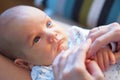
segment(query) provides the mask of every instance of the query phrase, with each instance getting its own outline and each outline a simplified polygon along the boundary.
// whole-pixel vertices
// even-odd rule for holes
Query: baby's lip
[[[61,46],[64,40],[64,38],[60,39],[57,43],[57,51],[60,52],[62,50],[63,46]]]

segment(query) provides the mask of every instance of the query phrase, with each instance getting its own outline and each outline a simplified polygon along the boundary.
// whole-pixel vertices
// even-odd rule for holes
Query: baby
[[[55,22],[42,11],[36,8],[29,6],[17,6],[7,10],[0,15],[0,51],[3,55],[8,57],[13,60],[14,60],[15,64],[19,65],[21,67],[26,69],[31,70],[31,75],[33,80],[52,80],[54,79],[52,71],[51,65],[57,55],[63,50],[65,50],[74,46],[75,45],[80,45],[81,42],[85,40],[89,32],[89,30],[84,29],[76,27],[75,26],[71,28],[68,30],[62,29],[62,27],[54,23]],[[96,56],[93,58],[91,59],[95,59],[103,70],[111,64],[114,64],[115,62],[115,57],[111,50],[107,45],[104,49],[99,50],[98,54],[102,54],[101,55],[100,57]],[[105,61],[106,58],[108,62]],[[102,59],[102,63],[101,61]]]

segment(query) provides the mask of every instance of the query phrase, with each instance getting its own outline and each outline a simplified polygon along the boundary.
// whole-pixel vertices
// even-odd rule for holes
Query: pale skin
[[[88,38],[91,38],[93,43],[92,44],[90,47],[89,54],[88,55],[89,57],[97,52],[101,47],[106,45],[111,42],[117,42],[119,44],[120,42],[120,38],[118,37],[120,34],[120,24],[115,22],[116,23],[108,24],[110,25],[100,26],[99,30],[98,28],[93,28],[90,32],[88,36]],[[119,49],[119,45],[118,46]]]
[[[53,65],[53,69],[55,69],[54,72],[55,74],[54,75],[56,79],[57,80],[101,80],[105,79],[103,77],[103,75],[100,69],[97,64],[94,60],[92,62],[90,59],[89,63],[85,64],[86,56],[88,50],[90,45],[91,45],[91,40],[89,39],[87,40],[83,43],[80,44],[84,46],[82,47],[76,46],[73,48],[64,52],[64,51],[59,55],[57,57],[54,61]]]
[[[2,23],[1,30],[1,40],[3,44],[2,43],[1,48],[3,52],[7,52],[7,55],[12,54],[13,57],[17,59],[16,60],[15,62],[18,64],[21,64],[21,62],[28,63],[28,65],[32,65],[30,64],[37,65],[51,65],[54,59],[62,49],[66,49],[67,47],[67,36],[64,30],[59,27],[43,12],[36,8],[30,7],[26,7],[20,6],[11,9],[1,15],[1,19]],[[8,43],[11,44],[11,47],[7,47],[8,45],[4,43]],[[7,15],[7,13],[10,13],[11,11],[11,14]],[[2,19],[6,18],[5,19],[3,22]],[[22,16],[22,17],[20,16],[21,14]],[[23,10],[24,7],[24,12]],[[12,21],[10,20],[13,19]],[[8,49],[8,53],[7,51]],[[10,16],[12,17],[9,17]],[[6,53],[5,54],[6,56]]]
[[[1,52],[9,57],[15,58],[15,64],[19,65],[20,67],[25,68],[27,69],[32,67],[34,65],[51,65],[56,56],[63,50],[66,50],[67,48],[67,36],[64,30],[53,22],[45,13],[36,8],[24,6],[19,6],[8,10],[1,15],[0,18],[0,26],[1,24],[0,31],[1,35],[0,33],[1,39],[0,37],[1,45],[0,43]],[[101,72],[98,73],[97,77],[99,77],[99,73],[101,77]],[[98,66],[96,64],[97,69],[96,70],[98,69]],[[90,63],[91,65],[94,63]],[[86,49],[85,49],[86,51],[88,50]],[[97,80],[96,77],[95,79]],[[10,44],[10,48],[9,46]],[[27,66],[26,64],[27,62]],[[100,71],[99,69],[98,71]],[[6,78],[5,80],[7,80]],[[72,51],[71,52],[72,54]]]
[[[102,71],[105,71],[109,69],[110,65],[117,63],[116,62],[117,57],[118,59],[117,55],[114,54],[111,50],[109,46],[104,46],[106,47],[101,47],[103,48],[99,49],[95,56],[93,56],[93,60],[95,60],[98,64]]]
[[[101,25],[99,29],[97,28],[92,29],[89,34],[88,37],[89,38],[91,38],[93,42],[91,46],[90,45],[90,49],[87,56],[90,57],[92,55],[96,54],[96,52],[100,50],[102,46],[104,46],[108,44],[110,42],[116,42],[117,44],[115,55],[116,59],[116,61],[114,61],[114,58],[112,58],[113,57],[115,56],[111,56],[111,62],[111,64],[116,62],[120,62],[120,40],[118,36],[119,36],[120,32],[120,24],[118,23],[113,23],[108,25],[102,26]],[[108,57],[104,58],[105,60],[105,62],[109,62],[108,59]],[[102,62],[103,59],[100,59],[102,60],[98,60]],[[111,53],[110,51],[108,54]],[[101,66],[103,67],[102,64]],[[106,65],[107,67],[107,64]]]
[[[0,80],[31,80],[31,76],[29,71],[25,69],[19,67],[13,63],[13,62],[1,55],[0,56],[0,65],[1,63],[0,68]]]
[[[120,53],[119,49],[120,51],[119,44],[120,38],[117,36],[120,36],[120,25],[117,23],[111,23],[113,24],[103,26],[102,29],[98,30],[98,28],[96,28],[92,29],[88,37],[88,39],[90,38],[92,39],[91,44],[90,44],[89,40],[88,40],[84,43],[83,44],[84,48],[80,47],[76,49],[75,47],[75,49],[76,53],[73,54],[69,49],[66,53],[66,55],[64,54],[59,55],[56,59],[55,61],[54,59],[53,67],[55,74],[56,79],[59,80],[81,80],[79,79],[84,80],[103,80],[103,75],[99,69],[96,65],[98,65],[93,61],[89,61],[89,63],[85,65],[85,64],[81,62],[84,61],[85,61],[85,57],[86,57],[90,58],[89,57],[94,55],[98,53],[95,53],[101,49],[101,47],[102,47],[106,45],[112,41],[116,41],[118,44],[118,50],[115,54],[115,55],[117,62],[120,58]],[[90,73],[86,73],[86,67]],[[76,52],[78,51],[80,50],[81,55]],[[107,52],[110,50],[108,49],[103,49],[106,50]],[[83,53],[86,54],[88,51],[88,54],[86,55],[83,55]],[[105,54],[102,54],[102,56],[105,56]],[[79,66],[81,65],[82,67],[78,67],[79,64]],[[70,52],[70,54],[67,53]],[[109,57],[105,58],[108,59],[108,58]],[[83,75],[85,77],[82,77]],[[104,64],[103,61],[102,63]],[[72,50],[74,50],[73,48]],[[105,51],[104,53],[106,53]],[[99,55],[101,55],[100,53]],[[106,54],[108,55],[110,54]],[[101,61],[100,59],[99,61]],[[81,74],[82,76],[80,76]],[[110,53],[111,55],[111,52]]]

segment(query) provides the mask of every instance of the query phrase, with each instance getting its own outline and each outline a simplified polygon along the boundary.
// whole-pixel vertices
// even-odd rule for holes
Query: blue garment
[[[32,80],[54,80],[52,67],[50,66],[34,66],[32,69],[31,74]]]
[[[74,46],[75,45],[80,45],[81,42],[85,40],[87,35],[88,35],[89,30],[88,30],[74,26],[68,30],[68,39],[69,37],[68,42],[68,48],[70,48]],[[53,71],[51,66],[34,66],[32,69],[31,74],[32,80],[54,80]]]

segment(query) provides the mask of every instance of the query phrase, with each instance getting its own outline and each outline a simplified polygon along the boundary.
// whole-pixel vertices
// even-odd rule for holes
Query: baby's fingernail
[[[115,64],[117,62],[113,61],[112,60],[111,64]]]
[[[110,60],[112,61],[109,63],[114,64],[116,63],[116,60],[112,59],[114,60]]]

